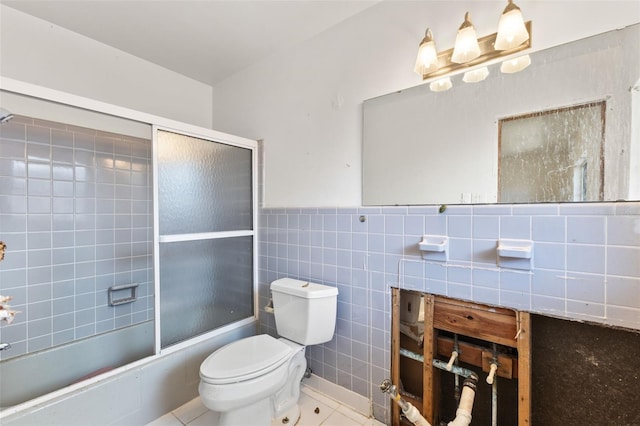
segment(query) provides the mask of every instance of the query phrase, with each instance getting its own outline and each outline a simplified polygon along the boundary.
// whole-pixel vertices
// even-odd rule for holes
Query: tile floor
[[[384,426],[384,424],[365,416],[310,388],[303,386],[299,402],[301,410],[301,416],[297,426]],[[197,397],[184,405],[146,425],[148,426],[210,426],[212,422],[212,415]],[[314,412],[318,408],[318,413]]]

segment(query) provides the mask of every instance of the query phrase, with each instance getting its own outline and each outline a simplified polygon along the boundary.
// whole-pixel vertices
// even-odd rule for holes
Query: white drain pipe
[[[458,408],[456,411],[456,416],[454,420],[448,423],[448,426],[468,426],[471,422],[472,418],[471,414],[475,397],[477,381],[478,379],[475,374],[464,380],[463,387]]]
[[[383,393],[388,393],[393,401],[395,401],[401,409],[406,418],[416,426],[432,426],[421,414],[417,408],[402,398],[397,391],[397,387],[388,379],[386,379],[380,384],[380,388]]]
[[[472,417],[471,413],[473,406],[478,378],[475,373],[471,373],[471,375],[464,380],[463,387],[458,408],[456,412],[456,418],[452,421],[448,423],[448,426],[466,426],[470,425]],[[385,379],[380,386],[381,391],[385,393],[389,393],[390,397],[400,406],[406,418],[412,422],[416,426],[431,426],[429,422],[422,416],[417,408],[402,398],[397,391],[397,387],[388,379]]]

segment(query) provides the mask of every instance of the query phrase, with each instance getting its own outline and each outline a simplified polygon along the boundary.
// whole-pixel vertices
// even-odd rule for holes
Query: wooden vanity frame
[[[529,313],[474,303],[423,293],[424,307],[424,336],[423,355],[425,360],[432,360],[439,355],[447,357],[451,354],[451,343],[437,334],[439,330],[445,331],[510,347],[517,348],[517,357],[512,364],[513,369],[498,370],[497,376],[518,378],[518,426],[529,426],[531,413],[530,399],[531,381],[531,325]],[[438,413],[440,389],[440,370],[432,366],[431,362],[423,362],[423,401],[402,393],[403,398],[417,407],[425,418],[432,424],[436,424]],[[393,384],[400,385],[400,289],[392,287],[391,374]],[[465,350],[467,357],[474,356],[477,361],[460,359],[462,361],[481,366],[486,364],[486,353],[471,355],[473,351]],[[400,410],[397,404],[392,403],[392,425],[400,426]],[[485,381],[485,375],[479,379]]]

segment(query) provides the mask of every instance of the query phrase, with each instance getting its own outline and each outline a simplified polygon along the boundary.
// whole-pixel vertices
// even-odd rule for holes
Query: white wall
[[[265,205],[269,207],[356,206],[361,204],[361,162],[362,104],[364,100],[418,84],[421,79],[412,72],[418,45],[428,25],[432,28],[439,50],[451,48],[465,11],[470,11],[479,36],[495,32],[505,1],[489,1],[385,1],[345,21],[299,47],[277,55],[230,78],[214,87],[213,126],[220,130],[254,139],[264,139],[265,155]],[[517,1],[527,21],[533,20],[533,50],[539,50],[640,21],[640,1]]]
[[[211,129],[212,101],[211,87],[106,45],[0,4],[0,76],[7,77],[41,86],[164,117]]]

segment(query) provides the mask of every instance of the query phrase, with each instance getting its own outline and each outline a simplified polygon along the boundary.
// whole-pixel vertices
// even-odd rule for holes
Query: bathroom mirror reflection
[[[485,81],[471,84],[462,83],[460,75],[453,77],[454,87],[446,92],[431,92],[427,84],[364,101],[363,157],[363,205],[457,204],[462,203],[591,201],[640,200],[640,133],[638,129],[640,85],[640,53],[636,47],[640,36],[640,23],[621,30],[612,31],[531,54],[532,65],[517,74],[501,74],[497,64],[490,68],[490,75]],[[604,133],[599,161],[591,153],[588,161],[566,155],[566,161],[558,163],[559,151],[554,145],[570,138],[574,150],[583,142],[575,138],[599,133],[597,127],[571,130],[547,111],[569,110],[577,105],[602,104]],[[545,135],[546,139],[537,141],[537,154],[545,155],[534,167],[532,162],[527,168],[509,166],[501,156],[500,125],[515,116],[539,116],[531,137]],[[536,182],[535,186],[549,187],[555,185],[543,181],[549,176],[557,175],[559,170],[565,170],[563,196],[554,190],[533,190],[521,187],[522,181]],[[532,143],[522,143],[528,147],[519,153],[509,149],[509,155],[521,162],[530,162],[522,155]],[[580,183],[600,188],[581,191]]]
[[[602,102],[582,105],[499,120],[499,161],[498,202],[517,203],[533,201],[542,202],[602,201],[604,194],[603,163],[604,129],[606,105]]]

